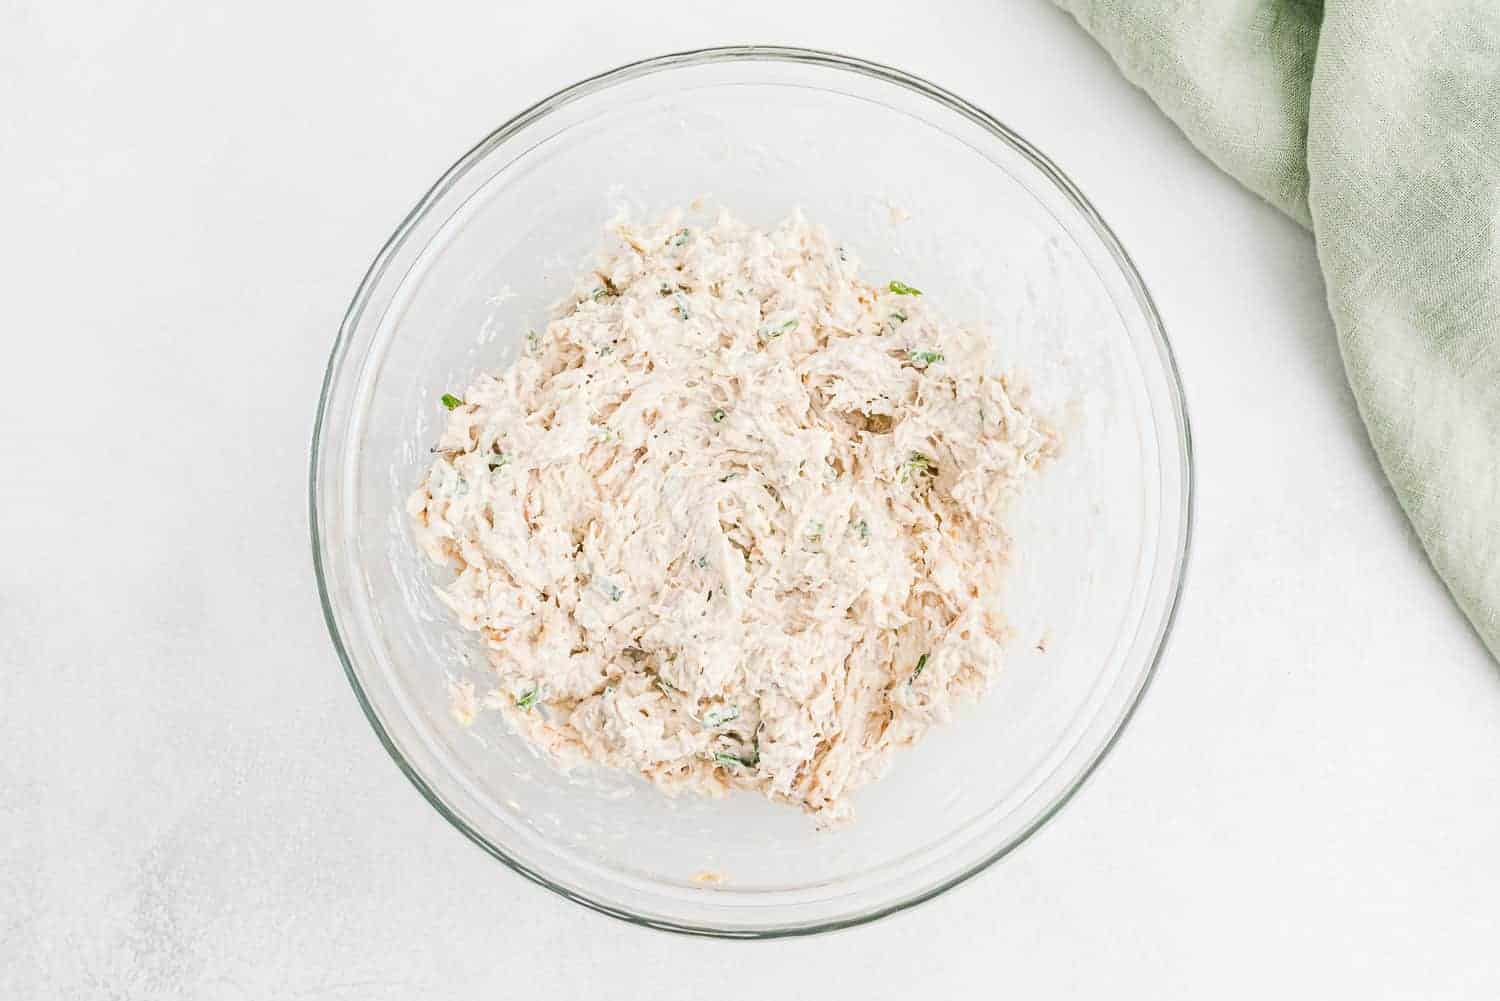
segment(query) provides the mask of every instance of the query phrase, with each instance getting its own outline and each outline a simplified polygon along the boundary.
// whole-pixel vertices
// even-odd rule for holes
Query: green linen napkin
[[[1313,231],[1350,385],[1383,468],[1437,570],[1493,655],[1500,659],[1500,0],[1057,0],[1104,46],[1131,81],[1144,89],[1214,163]]]

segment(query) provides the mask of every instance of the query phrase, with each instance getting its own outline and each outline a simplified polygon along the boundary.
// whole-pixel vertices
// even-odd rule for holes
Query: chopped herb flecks
[[[534,688],[514,701],[517,708],[524,710],[528,709],[537,702],[539,695],[539,688]]]
[[[928,457],[922,453],[913,451],[902,465],[899,479],[904,483],[914,475],[921,476],[936,475],[936,467]]]
[[[721,709],[711,710],[703,715],[702,724],[706,727],[711,729],[717,728],[738,718],[741,713],[736,706],[731,706]]]
[[[713,759],[716,763],[721,765],[754,768],[758,763],[758,754],[751,758],[745,759],[727,752],[714,752]]]
[[[680,230],[671,237],[669,241],[670,245],[676,247],[681,247],[687,242],[690,236],[690,231],[685,228]]]
[[[867,521],[862,520],[853,525],[862,540],[868,540],[871,534]]]
[[[919,296],[923,294],[919,289],[896,280],[892,280],[887,287],[889,291],[896,294]]]
[[[706,555],[700,555],[695,562],[696,566],[701,569],[706,569],[707,565],[707,559]]]
[[[462,399],[449,393],[444,393],[441,398],[441,402],[446,409],[451,411],[460,406],[465,405],[465,401]]]
[[[607,580],[601,579],[600,584],[600,588],[609,598],[613,602],[619,602],[625,593],[619,585]]]
[[[777,324],[767,324],[762,326],[759,331],[761,337],[768,340],[778,338],[798,327],[798,319],[794,317]]]
[[[684,320],[688,319],[689,315],[686,304],[686,301],[679,292],[672,293],[674,301],[674,311],[679,318]]]

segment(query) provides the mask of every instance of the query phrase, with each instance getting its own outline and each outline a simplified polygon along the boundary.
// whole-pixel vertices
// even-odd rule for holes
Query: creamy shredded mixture
[[[981,694],[1000,667],[1005,625],[997,601],[1007,552],[1006,502],[1053,450],[1055,437],[1003,375],[990,370],[985,337],[944,321],[915,287],[860,280],[854,256],[797,213],[768,233],[721,213],[709,226],[688,225],[674,212],[653,225],[613,224],[609,248],[513,365],[443,399],[451,411],[430,468],[407,504],[417,540],[431,559],[458,572],[438,593],[466,628],[481,633],[494,674],[492,691],[457,685],[454,708],[462,720],[491,707],[565,766],[585,760],[639,773],[662,789],[719,795],[738,786],[802,807],[827,824],[850,816],[849,792],[883,774],[897,750]]]

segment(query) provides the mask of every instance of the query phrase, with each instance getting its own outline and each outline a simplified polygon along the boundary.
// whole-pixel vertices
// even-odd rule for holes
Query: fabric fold
[[[1492,654],[1500,658],[1500,249],[1500,7],[1489,0],[1325,0],[1055,0],[1101,43],[1131,82],[1143,88],[1213,162],[1313,232],[1347,375],[1379,461],[1432,562]]]

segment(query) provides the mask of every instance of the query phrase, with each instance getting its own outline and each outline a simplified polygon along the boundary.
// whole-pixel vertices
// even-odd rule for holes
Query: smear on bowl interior
[[[897,752],[982,693],[1001,667],[1006,628],[999,602],[1008,546],[1004,523],[1009,500],[1055,450],[1056,438],[1011,377],[991,369],[987,336],[947,321],[905,277],[863,280],[854,255],[798,213],[767,232],[722,213],[710,225],[687,225],[677,211],[650,225],[612,224],[599,261],[510,367],[440,395],[450,412],[429,470],[407,504],[416,538],[431,560],[458,572],[437,589],[464,628],[480,633],[494,676],[489,692],[464,684],[464,712],[493,709],[564,767],[587,761],[638,773],[663,790],[718,796],[738,786],[799,806],[827,825],[851,817],[850,793],[885,773]]]

